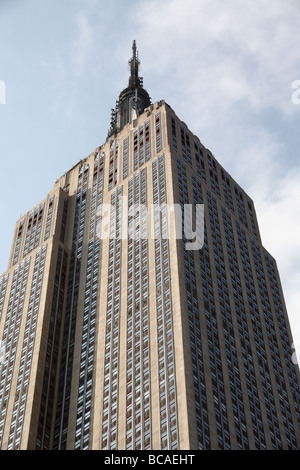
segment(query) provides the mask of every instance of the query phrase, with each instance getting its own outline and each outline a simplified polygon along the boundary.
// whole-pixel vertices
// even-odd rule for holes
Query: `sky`
[[[0,204],[0,274],[6,271],[16,221],[47,196],[54,185],[54,181],[105,142],[109,126],[110,114],[122,89],[127,86],[132,43],[136,39],[145,87],[154,102],[164,99],[254,201],[264,246],[277,260],[294,339],[295,354],[300,358],[300,184],[300,0],[145,0],[0,0],[0,159],[1,163]]]

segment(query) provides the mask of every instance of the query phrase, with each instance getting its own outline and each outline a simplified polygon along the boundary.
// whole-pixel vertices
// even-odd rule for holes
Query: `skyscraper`
[[[152,104],[139,73],[139,59],[134,41],[128,87],[122,91],[113,111],[106,142],[58,179],[45,199],[17,221],[7,272],[0,277],[0,449],[169,449],[300,449],[300,383],[298,367],[292,361],[292,337],[275,260],[262,245],[253,201],[163,100]]]

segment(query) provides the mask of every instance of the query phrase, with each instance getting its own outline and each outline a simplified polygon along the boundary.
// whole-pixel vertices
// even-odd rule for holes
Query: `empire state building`
[[[253,201],[165,101],[152,102],[139,74],[139,58],[135,41],[131,51],[129,84],[120,94],[111,116],[107,140],[57,180],[43,200],[17,221],[7,270],[0,278],[0,449],[186,450],[191,449],[300,449],[300,389],[299,368],[293,363],[292,338],[276,261],[262,244]]]

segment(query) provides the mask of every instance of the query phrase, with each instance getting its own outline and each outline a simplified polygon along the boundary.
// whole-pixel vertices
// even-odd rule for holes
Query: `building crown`
[[[117,101],[115,109],[111,109],[111,115],[110,128],[108,134],[108,138],[120,132],[126,124],[137,118],[145,109],[151,105],[151,99],[147,91],[143,87],[143,81],[142,77],[139,77],[139,69],[140,63],[136,46],[136,42],[134,39],[132,47],[132,58],[129,60],[130,72],[128,87],[121,92]]]

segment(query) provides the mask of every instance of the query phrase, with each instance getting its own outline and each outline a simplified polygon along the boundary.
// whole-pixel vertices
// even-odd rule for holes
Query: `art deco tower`
[[[128,87],[121,93],[112,117],[107,141],[55,182],[54,187],[44,199],[17,222],[7,271],[0,278],[0,336],[2,351],[0,370],[0,448],[6,449],[300,449],[300,390],[299,371],[292,360],[292,338],[275,260],[262,245],[253,201],[163,100],[152,105],[138,72],[139,61],[134,41]],[[199,247],[190,242],[199,226],[203,241]],[[204,221],[199,215],[204,206]]]

